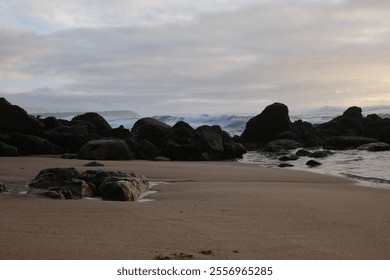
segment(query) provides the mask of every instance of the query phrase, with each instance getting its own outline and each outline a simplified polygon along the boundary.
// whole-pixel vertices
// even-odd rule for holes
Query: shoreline
[[[146,198],[155,200],[147,203],[121,202],[89,200],[53,200],[48,198],[12,193],[0,193],[0,202],[2,230],[0,234],[0,259],[240,259],[390,259],[390,238],[387,233],[390,229],[390,194],[388,190],[360,186],[350,179],[303,171],[264,167],[238,162],[162,162],[140,161],[101,161],[105,166],[96,168],[141,173],[151,182],[160,182]],[[88,160],[75,160],[50,157],[20,157],[16,158],[0,158],[0,181],[16,191],[41,170],[50,167],[74,167],[79,170],[92,169],[83,166]],[[206,255],[200,252],[212,252]]]

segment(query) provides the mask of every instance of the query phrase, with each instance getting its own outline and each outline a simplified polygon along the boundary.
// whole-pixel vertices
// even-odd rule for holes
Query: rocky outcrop
[[[110,125],[108,123],[103,117],[96,113],[92,112],[90,112],[80,115],[77,116],[72,119],[71,122],[75,124],[80,123],[89,123],[93,125],[98,131],[107,130],[108,130],[112,129]]]
[[[60,186],[63,182],[75,178],[79,178],[80,174],[75,168],[71,167],[72,168],[53,168],[45,169],[39,172],[39,173],[33,180],[29,182],[28,187],[35,189],[47,189],[56,186]]]
[[[241,137],[243,142],[256,143],[265,143],[275,139],[276,136],[280,133],[290,130],[291,126],[291,122],[289,116],[289,111],[287,106],[283,104],[279,103],[275,103],[268,106],[258,115],[247,122],[246,127]]]
[[[165,136],[169,134],[171,130],[171,126],[168,125],[152,118],[142,118],[136,122],[131,130],[131,132],[137,140],[141,140],[145,139],[159,148],[162,144],[162,140]]]
[[[132,173],[114,172],[95,170],[90,170],[80,173],[75,168],[52,168],[43,170],[28,184],[29,192],[35,194],[41,195],[57,199],[72,199],[88,197],[100,197],[105,200],[130,201],[137,200],[140,195],[148,189],[149,185],[148,181],[144,176]]]
[[[333,136],[325,139],[325,144],[324,146],[328,149],[339,150],[354,149],[362,145],[367,144],[378,142],[376,139],[372,138],[365,137],[359,136]]]
[[[306,165],[310,167],[314,167],[322,165],[320,162],[314,160],[310,160],[306,162]]]
[[[200,142],[202,146],[202,150],[206,153],[207,153],[211,160],[219,160],[223,158],[224,151],[223,136],[223,132],[220,126],[209,126],[205,125],[196,129],[197,134],[198,132]]]
[[[94,190],[95,196],[99,196],[103,198],[101,199],[108,200],[133,201],[138,199],[139,196],[149,188],[149,184],[146,178],[142,175],[133,173],[113,172],[97,170],[90,170],[81,174],[80,178],[85,181],[92,185]]]
[[[129,149],[125,141],[120,139],[101,139],[99,140],[93,140],[88,142],[80,149],[78,153],[77,158],[81,159],[96,160],[128,160],[132,159]]]
[[[10,133],[6,143],[14,145],[17,149],[20,155],[30,155],[51,154],[59,154],[64,151],[61,147],[54,144],[40,137],[32,135],[28,135],[20,133]]]
[[[20,155],[17,148],[15,147],[2,142],[0,142],[0,156],[9,157],[19,156]]]
[[[244,147],[238,143],[227,133],[218,126],[207,126],[201,127],[196,130],[184,122],[179,122],[173,127],[152,118],[142,118],[135,123],[131,131],[123,126],[112,128],[103,117],[96,113],[91,112],[76,116],[71,121],[50,117],[37,119],[28,115],[24,110],[17,106],[12,105],[4,99],[0,99],[0,115],[4,118],[0,118],[0,142],[5,143],[0,145],[0,155],[7,156],[20,154],[24,155],[43,154],[77,154],[79,159],[104,160],[119,160],[140,159],[153,160],[157,159],[172,160],[229,160],[241,157],[246,151]]]
[[[18,106],[10,104],[5,98],[0,98],[0,132],[6,133],[7,132],[16,132],[34,135],[38,135],[44,130],[44,125],[36,118],[32,116],[28,115],[26,111]]]

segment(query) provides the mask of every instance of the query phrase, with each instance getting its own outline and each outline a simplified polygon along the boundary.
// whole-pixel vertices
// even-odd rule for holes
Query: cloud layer
[[[370,105],[390,103],[390,62],[390,17],[390,4],[385,1],[303,1],[240,1],[227,0],[194,2],[175,0],[151,1],[70,1],[6,0],[0,6],[0,88],[0,94],[31,110],[78,110],[131,109],[143,114],[186,113],[259,112],[263,107],[274,101],[284,102],[293,108],[316,107],[327,105]]]

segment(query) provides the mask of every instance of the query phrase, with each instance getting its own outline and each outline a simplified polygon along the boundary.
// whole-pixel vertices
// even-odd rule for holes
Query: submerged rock
[[[357,149],[360,150],[364,150],[373,152],[388,151],[390,150],[390,144],[385,143],[381,142],[376,142],[378,143],[371,143],[359,146]]]
[[[314,160],[310,160],[306,162],[306,165],[310,167],[314,167],[316,166],[323,165],[319,162]]]

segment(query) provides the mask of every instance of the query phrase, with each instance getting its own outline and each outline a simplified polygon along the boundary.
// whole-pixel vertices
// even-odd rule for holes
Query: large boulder
[[[53,129],[57,127],[62,126],[62,125],[57,118],[53,116],[50,116],[43,119],[39,119],[41,123],[43,123],[45,127],[45,130],[48,130]]]
[[[362,113],[362,109],[361,108],[356,106],[351,106],[353,107],[349,107],[343,114],[344,117],[353,118],[361,118],[363,117]]]
[[[89,197],[100,197],[105,200],[133,201],[138,199],[140,195],[148,189],[149,185],[148,180],[143,176],[139,174],[109,171],[95,170],[90,170],[80,173],[75,168],[53,168],[43,170],[27,185],[31,193],[41,195],[57,199],[71,199]]]
[[[362,116],[361,112],[362,112],[361,108],[355,106],[349,108],[344,112],[342,116],[339,116],[333,119],[328,122],[318,125],[317,127],[325,137],[334,136],[364,136],[364,132],[365,126],[364,127],[365,120]]]
[[[128,201],[134,201],[138,199],[141,194],[147,190],[149,186],[147,180],[141,175],[134,175],[132,179],[126,178],[123,180],[114,180],[112,181],[107,178],[101,187],[101,196],[103,200]]]
[[[161,151],[153,144],[147,140],[143,139],[134,145],[133,150],[137,159],[153,160],[157,157],[161,156]]]
[[[97,113],[93,112],[89,112],[75,117],[71,120],[73,122],[71,123],[84,122],[88,122],[95,126],[97,130],[107,130],[112,129],[108,122],[101,116]]]
[[[128,160],[132,159],[129,149],[125,141],[121,139],[101,139],[99,140],[93,140],[88,142],[82,146],[77,155],[77,158],[81,159],[96,160]]]
[[[171,126],[152,118],[142,118],[137,121],[133,126],[131,132],[138,140],[144,139],[150,142],[156,146],[161,147],[164,137],[168,135],[171,130]]]
[[[21,155],[31,155],[54,154],[59,154],[63,152],[63,149],[57,145],[53,144],[46,140],[37,136],[32,135],[28,135],[20,133],[10,133],[8,141],[8,144],[12,144],[12,146],[16,147],[18,151]]]
[[[189,124],[182,121],[178,121],[172,128],[169,134],[165,137],[164,142],[164,147],[163,154],[172,160],[202,160],[202,145],[199,139],[199,135]]]
[[[8,157],[19,156],[19,153],[17,148],[15,147],[2,142],[0,142],[0,156]]]
[[[28,183],[28,188],[35,189],[48,189],[51,187],[60,186],[63,182],[74,178],[78,178],[80,174],[75,168],[71,167],[69,168],[53,168],[45,169],[39,172],[39,173],[33,180]]]
[[[139,174],[107,171],[95,170],[89,170],[81,174],[80,178],[85,181],[89,184],[93,186],[96,196],[102,197],[102,199],[107,200],[132,201],[137,200],[140,195],[148,189],[149,185],[148,180],[143,176]]]
[[[0,98],[0,131],[7,132],[18,132],[28,134],[37,135],[41,133],[44,129],[44,125],[36,118],[27,114],[27,112],[19,106],[13,105],[4,98]]]
[[[275,103],[266,107],[260,114],[255,117],[250,119],[247,123],[244,131],[241,136],[243,142],[256,143],[265,143],[275,139],[278,134],[282,132],[290,129],[291,123],[289,116],[289,111],[287,106],[283,104],[279,103]]]
[[[223,131],[223,146],[224,148],[223,159],[232,159],[241,158],[247,151],[242,144],[238,143],[235,142],[233,137],[229,136],[231,135],[225,131]]]
[[[44,132],[44,138],[49,141],[67,150],[68,152],[77,153],[82,146],[89,141],[103,138],[102,136],[88,132],[86,126],[60,126]]]
[[[223,140],[224,136],[223,131],[220,126],[211,126],[203,125],[205,126],[198,127],[196,130],[199,136],[199,139],[202,145],[204,151],[208,153],[212,161],[213,160],[219,160],[223,158],[224,151],[224,147]]]

